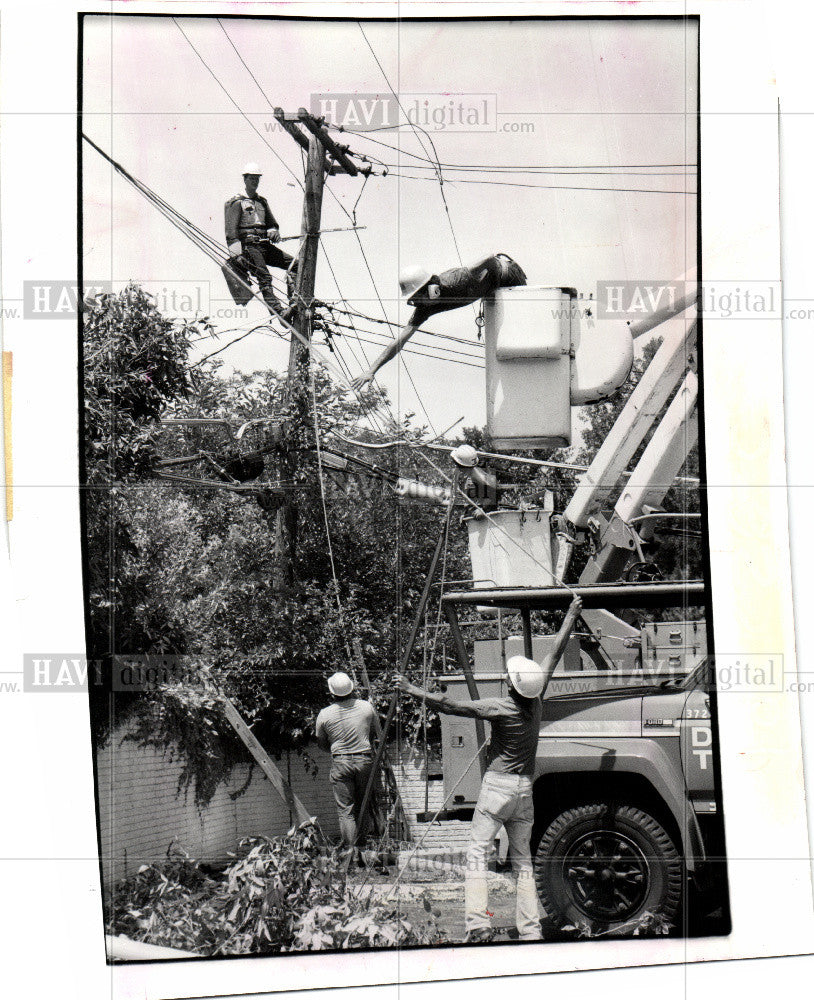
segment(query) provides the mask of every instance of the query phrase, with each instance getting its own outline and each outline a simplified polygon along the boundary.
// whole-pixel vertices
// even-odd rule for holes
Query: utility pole
[[[309,351],[313,322],[313,304],[325,174],[345,173],[356,176],[360,171],[347,154],[347,148],[336,144],[323,126],[323,120],[315,118],[302,108],[295,114],[287,114],[280,108],[275,108],[275,117],[284,129],[308,153],[301,233],[303,242],[300,252],[292,325],[302,339],[291,336],[286,392],[287,430],[279,466],[281,481],[294,482],[298,473],[298,447],[311,445],[312,429],[308,391]],[[279,593],[290,592],[295,582],[294,570],[297,538],[297,509],[294,502],[287,500],[277,510],[275,526],[275,543],[273,573],[273,589]],[[304,126],[311,135],[302,133],[300,125]]]

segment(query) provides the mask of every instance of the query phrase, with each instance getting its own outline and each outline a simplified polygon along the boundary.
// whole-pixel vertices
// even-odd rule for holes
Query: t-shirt
[[[525,711],[512,696],[501,698],[490,698],[473,701],[458,702],[457,706],[470,708],[472,715],[489,721],[491,725],[491,734],[487,752],[488,770],[504,773],[530,775],[534,774],[542,711],[542,703],[539,698],[527,699]]]
[[[317,717],[315,728],[317,738],[323,737],[330,742],[331,755],[372,753],[370,734],[374,712],[373,706],[367,701],[350,697],[335,702],[320,711]]]

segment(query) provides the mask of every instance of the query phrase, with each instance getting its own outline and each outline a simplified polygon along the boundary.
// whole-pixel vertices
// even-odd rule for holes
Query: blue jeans
[[[540,916],[537,892],[530,855],[530,838],[533,820],[532,782],[529,776],[486,771],[472,821],[465,877],[466,932],[489,928],[487,868],[486,861],[502,825],[506,829],[513,869],[517,879],[516,904],[516,923],[520,938],[524,940],[541,940]]]

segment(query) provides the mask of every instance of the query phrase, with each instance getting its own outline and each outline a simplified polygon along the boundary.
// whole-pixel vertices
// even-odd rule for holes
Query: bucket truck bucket
[[[487,402],[487,427],[495,449],[540,448],[568,445],[571,439],[571,352],[580,337],[576,290],[558,287],[520,286],[498,290],[493,297],[484,300],[484,324]]]
[[[502,587],[545,587],[554,585],[550,525],[551,510],[536,508],[528,510],[497,510],[486,517],[479,515],[465,518],[468,530],[470,554],[473,572],[474,589]]]

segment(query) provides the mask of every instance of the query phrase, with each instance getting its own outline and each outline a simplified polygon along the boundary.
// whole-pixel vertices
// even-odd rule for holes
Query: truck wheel
[[[558,924],[587,925],[592,932],[633,931],[638,919],[648,912],[668,922],[674,922],[682,897],[683,865],[672,839],[654,818],[641,810],[625,805],[592,804],[566,810],[552,821],[544,833],[535,856],[535,871],[539,894],[547,915]]]

